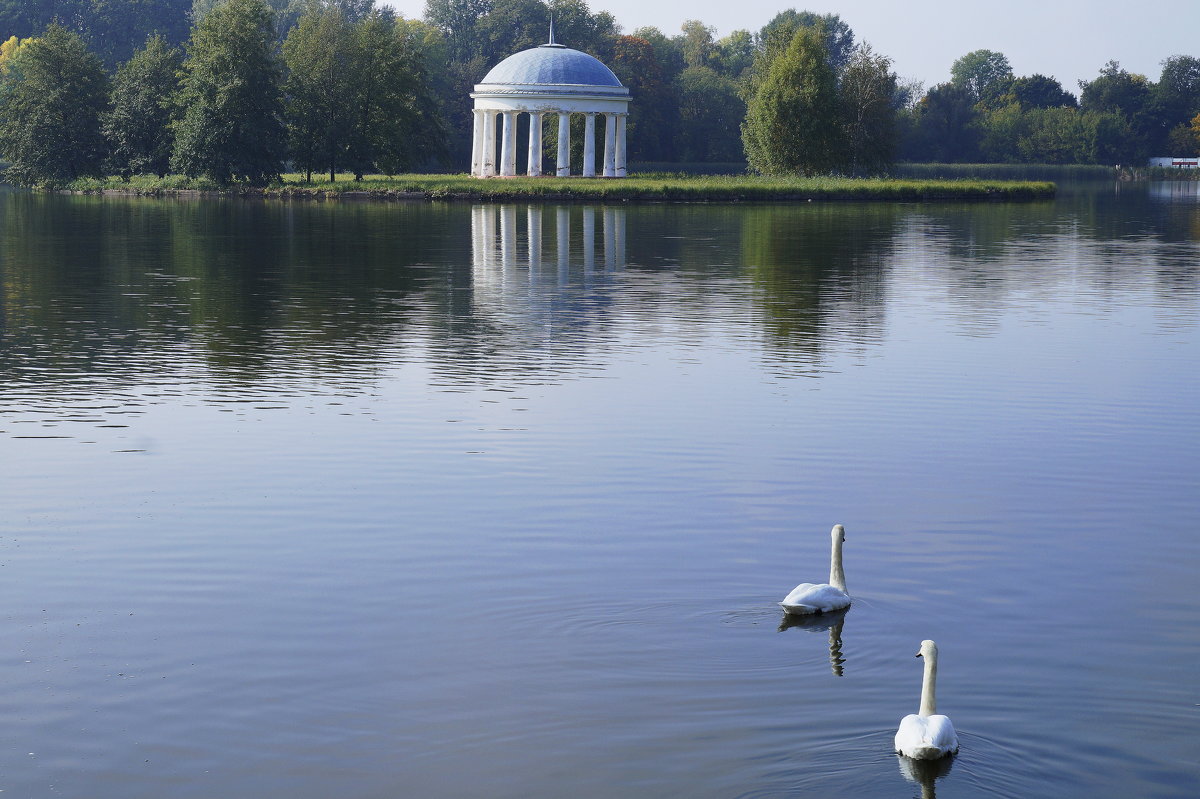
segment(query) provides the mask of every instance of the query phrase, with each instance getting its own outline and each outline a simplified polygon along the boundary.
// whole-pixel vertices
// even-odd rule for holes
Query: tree
[[[808,11],[798,12],[793,8],[778,14],[759,31],[758,40],[760,52],[768,56],[768,61],[763,67],[769,67],[769,61],[788,48],[797,30],[803,27],[814,28],[820,32],[829,65],[839,75],[848,62],[855,44],[853,30],[835,13],[820,15]]]
[[[80,35],[91,51],[100,57],[106,66],[112,67],[126,60],[153,34],[163,35],[171,44],[179,44],[187,37],[189,23],[188,13],[193,0],[0,0],[0,34],[26,37],[38,34],[53,21]]]
[[[1190,119],[1200,111],[1200,59],[1189,56],[1175,55],[1163,61],[1160,80],[1152,86],[1152,98],[1149,113],[1151,117],[1151,146],[1156,153],[1178,152],[1178,143],[1185,142]]]
[[[955,61],[951,68],[951,85],[965,91],[974,103],[990,108],[1007,91],[1014,78],[1009,61],[1002,53],[981,49],[964,55]]]
[[[51,24],[39,38],[23,43],[5,63],[4,75],[0,80],[0,154],[11,163],[6,177],[22,185],[57,184],[85,176],[100,174],[105,148],[99,120],[107,99],[107,79],[100,60],[91,53],[78,35],[57,24]]]
[[[588,53],[607,63],[611,59],[616,40],[620,33],[620,28],[612,14],[605,12],[592,12],[585,0],[548,0],[547,5],[553,16],[556,30],[559,40],[568,46]],[[540,43],[544,41],[546,28],[543,28]]]
[[[1086,121],[1074,108],[1058,106],[1031,109],[1026,115],[1026,131],[1017,144],[1021,157],[1024,162],[1056,164],[1083,163],[1088,160],[1089,146],[1089,134]]]
[[[700,20],[686,20],[681,27],[682,34],[680,38],[680,43],[684,61],[687,67],[711,67],[716,59],[717,49],[714,40],[716,29],[710,26],[705,26]]]
[[[1009,90],[1001,101],[1017,103],[1023,111],[1038,108],[1076,107],[1077,103],[1075,96],[1065,90],[1057,80],[1040,74],[1017,78],[1010,83]]]
[[[1182,123],[1174,127],[1170,132],[1168,139],[1169,152],[1178,156],[1193,156],[1200,153],[1200,113],[1188,124]]]
[[[1191,56],[1175,55],[1163,61],[1160,79],[1154,86],[1154,95],[1169,121],[1181,123],[1185,123],[1200,110],[1200,59]]]
[[[1109,61],[1101,71],[1098,77],[1089,82],[1080,81],[1080,107],[1087,111],[1110,112],[1118,112],[1130,119],[1144,112],[1151,98],[1151,87],[1145,76],[1128,72],[1120,67],[1118,61]]]
[[[374,6],[374,0],[264,0],[272,12],[276,39],[282,42],[304,13],[315,5],[339,8],[349,19],[356,19],[369,12]],[[211,11],[226,0],[192,0],[191,17],[194,24],[199,24]]]
[[[677,161],[674,145],[679,116],[679,101],[676,84],[668,80],[655,47],[649,40],[636,36],[622,36],[617,39],[611,66],[618,78],[630,91],[632,99],[627,131],[630,161]]]
[[[7,70],[7,65],[16,54],[20,48],[29,43],[33,39],[20,39],[14,35],[8,39],[0,43],[0,77],[2,79]]]
[[[845,164],[851,173],[878,173],[893,164],[896,146],[896,109],[897,77],[891,70],[891,60],[873,51],[869,44],[864,43],[854,50],[844,70],[838,92],[841,126],[846,157]]]
[[[162,36],[154,35],[147,41],[146,46],[118,69],[113,82],[109,110],[103,118],[103,131],[110,145],[109,168],[127,177],[132,174],[152,173],[164,177],[169,170],[173,138],[172,124],[175,117],[178,83],[177,75],[182,63],[182,53],[176,48],[170,47]]]
[[[441,31],[447,43],[449,57],[452,61],[461,62],[467,61],[477,54],[474,30],[478,20],[493,9],[493,0],[427,0],[423,19]]]
[[[716,43],[717,50],[714,68],[721,74],[740,83],[747,81],[753,63],[755,52],[753,35],[747,30],[735,30],[729,35],[723,38]]]
[[[427,74],[420,47],[425,32],[401,23],[380,10],[362,19],[355,27],[358,62],[353,74],[356,85],[353,93],[350,134],[347,143],[346,160],[358,180],[373,168],[389,174],[398,174],[425,160],[444,155],[444,135],[435,98],[429,92]]]
[[[978,159],[980,135],[979,125],[980,115],[976,109],[973,95],[965,89],[950,83],[944,83],[932,88],[918,105],[915,116],[916,128],[914,135],[918,143],[918,149],[927,160],[948,163],[974,161]]]
[[[751,168],[763,174],[800,173],[810,175],[831,170],[839,163],[838,138],[838,109],[836,79],[825,48],[822,33],[812,27],[800,27],[786,51],[773,61],[769,71],[750,100],[743,129],[745,152]]]
[[[420,20],[400,18],[392,19],[395,45],[402,61],[408,68],[408,83],[400,87],[402,91],[407,91],[407,105],[412,119],[399,120],[408,126],[411,138],[404,146],[413,167],[432,162],[444,163],[449,156],[448,139],[444,111],[443,93],[448,86],[445,42],[437,29]]]
[[[1100,164],[1114,164],[1144,162],[1129,121],[1122,113],[1113,111],[1088,111],[1083,113],[1084,122],[1087,128],[1088,148],[1088,162]]]
[[[312,8],[289,33],[282,47],[282,53],[287,72],[285,86],[287,127],[290,149],[297,166],[306,172],[306,179],[310,181],[313,169],[318,166],[327,167],[331,181],[336,180],[337,167],[344,154],[352,120],[352,106],[361,66],[352,24],[340,9],[327,6]]]
[[[708,67],[696,66],[684,70],[679,77],[679,102],[680,124],[675,157],[684,162],[739,162],[744,155],[739,133],[747,109],[735,83]]]
[[[184,109],[178,128],[171,169],[191,176],[206,175],[223,184],[238,179],[258,184],[278,178],[285,146],[280,89],[280,67],[274,51],[274,26],[270,8],[261,0],[227,0],[210,11],[193,30],[183,70],[182,100]]]
[[[684,60],[680,41],[666,36],[662,31],[653,27],[643,27],[633,31],[632,36],[644,40],[650,44],[655,58],[659,63],[664,79],[672,82],[686,66]]]
[[[1118,125],[1111,120],[1104,120],[1098,129],[1100,162],[1127,163],[1144,160],[1158,140],[1157,122],[1152,106],[1152,88],[1145,76],[1126,71],[1115,61],[1109,61],[1092,82],[1081,82],[1080,109],[1098,114],[1116,114],[1124,119],[1125,125]],[[1114,139],[1119,130],[1126,138],[1119,142]]]

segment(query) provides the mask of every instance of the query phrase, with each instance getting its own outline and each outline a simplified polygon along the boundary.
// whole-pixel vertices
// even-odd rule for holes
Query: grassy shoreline
[[[205,179],[189,179],[181,176],[87,179],[77,180],[59,189],[67,193],[166,196],[208,195],[311,199],[525,201],[704,202],[778,201],[1027,201],[1053,198],[1056,184],[1042,181],[816,178],[773,178],[745,175],[699,176],[644,173],[617,180],[578,178],[498,178],[482,180],[465,175],[410,175],[395,177],[369,176],[356,183],[348,175],[334,183],[316,180],[306,184],[300,175],[285,175],[282,181],[261,188],[237,184],[223,187]]]

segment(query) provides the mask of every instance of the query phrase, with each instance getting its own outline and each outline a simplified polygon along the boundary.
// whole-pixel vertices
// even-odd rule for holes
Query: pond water
[[[1200,403],[1200,184],[1116,185],[1067,185],[1056,201],[1027,204],[498,206],[125,199],[0,194],[0,624],[0,787],[8,797],[357,797],[1194,796],[1200,783]],[[890,749],[898,720],[919,705],[923,638],[939,643],[938,710],[954,719],[962,752],[940,768],[914,770]],[[846,525],[845,569],[854,604],[843,617],[785,628],[777,602],[798,582],[826,580],[832,525]]]

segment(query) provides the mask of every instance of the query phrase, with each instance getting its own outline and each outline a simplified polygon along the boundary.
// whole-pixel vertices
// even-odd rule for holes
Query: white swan
[[[924,658],[924,674],[919,714],[906,715],[901,721],[895,737],[895,749],[904,756],[922,760],[935,760],[958,751],[959,745],[952,722],[946,715],[936,715],[936,682],[938,649],[932,640],[924,640],[916,656]]]
[[[794,588],[779,604],[787,613],[800,615],[828,612],[848,607],[851,603],[851,599],[846,592],[845,578],[842,565],[842,544],[845,540],[845,532],[843,526],[839,524],[834,526],[831,532],[832,546],[830,574],[829,582],[825,584],[802,583]]]

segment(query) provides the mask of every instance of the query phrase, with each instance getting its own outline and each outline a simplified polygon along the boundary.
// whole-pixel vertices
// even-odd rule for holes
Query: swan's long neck
[[[931,716],[936,714],[936,685],[937,663],[937,648],[933,648],[923,654],[924,664],[924,673],[919,716]]]
[[[832,545],[831,562],[829,584],[834,587],[846,593],[846,584],[842,561],[842,534],[839,529],[833,536]]]

